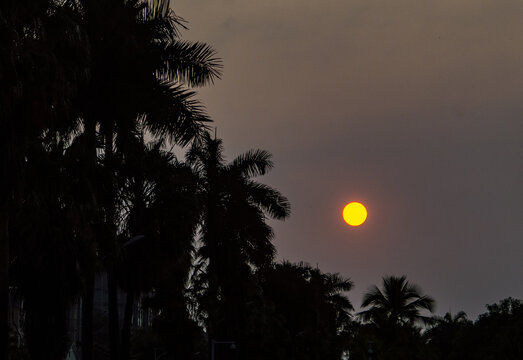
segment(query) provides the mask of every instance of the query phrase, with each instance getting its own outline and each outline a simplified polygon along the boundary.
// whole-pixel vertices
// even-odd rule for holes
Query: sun
[[[366,220],[367,216],[367,211],[364,205],[358,202],[350,202],[344,207],[342,215],[344,220],[348,225],[355,226],[359,226],[363,224]]]

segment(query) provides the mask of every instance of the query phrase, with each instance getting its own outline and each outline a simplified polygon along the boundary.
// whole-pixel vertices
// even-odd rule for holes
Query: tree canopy
[[[196,96],[198,87],[211,85],[221,77],[222,63],[212,45],[182,39],[180,29],[186,29],[186,22],[173,11],[168,0],[3,0],[0,5],[0,217],[0,358],[62,360],[74,351],[82,360],[179,359],[292,359],[300,360],[375,359],[522,359],[523,302],[512,297],[486,307],[488,311],[472,323],[463,312],[432,317],[436,301],[402,276],[384,276],[381,287],[372,286],[362,299],[361,312],[357,313],[347,295],[355,284],[343,274],[323,272],[319,267],[277,259],[271,220],[284,221],[290,216],[290,202],[279,190],[263,182],[263,178],[274,166],[271,153],[255,148],[226,161],[224,141],[211,134],[212,119]]]

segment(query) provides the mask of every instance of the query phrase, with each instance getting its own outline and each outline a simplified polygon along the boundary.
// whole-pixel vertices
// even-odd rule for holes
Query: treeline
[[[348,342],[348,352],[351,360],[381,359],[386,360],[408,359],[453,360],[520,359],[523,355],[523,301],[512,298],[506,298],[497,304],[487,305],[487,312],[480,315],[474,323],[468,319],[466,313],[461,311],[456,314],[446,313],[443,317],[431,316],[435,303],[432,298],[422,294],[418,287],[409,283],[405,277],[392,277],[384,277],[381,289],[374,285],[364,296],[362,306],[365,310],[357,314],[357,319],[353,322]]]
[[[226,162],[222,141],[212,136],[210,120],[193,89],[212,83],[221,76],[222,65],[213,48],[204,43],[183,41],[179,36],[186,23],[170,9],[168,0],[5,0],[0,3],[0,154],[1,158],[0,197],[0,359],[64,359],[71,346],[69,308],[81,301],[81,337],[76,345],[81,359],[240,359],[338,359],[349,353],[351,359],[413,359],[491,356],[502,343],[506,360],[521,352],[521,340],[511,334],[521,334],[521,302],[510,299],[492,307],[474,324],[458,318],[424,318],[419,311],[432,310],[433,300],[403,278],[387,277],[381,290],[374,287],[364,299],[364,312],[355,315],[346,294],[353,286],[350,280],[304,264],[276,263],[272,231],[266,220],[288,218],[291,205],[282,194],[258,180],[273,167],[269,152],[254,149]],[[94,313],[95,278],[106,278],[108,317],[101,318]],[[9,296],[21,299],[23,329],[9,328]],[[133,310],[137,305],[155,314],[151,326],[133,329]],[[101,321],[106,337],[102,343],[93,336]],[[172,147],[183,148],[186,156],[177,159]],[[504,336],[486,336],[490,330]],[[123,309],[118,303],[125,296]]]

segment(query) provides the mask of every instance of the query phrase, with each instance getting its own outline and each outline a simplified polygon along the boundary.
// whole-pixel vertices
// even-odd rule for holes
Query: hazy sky
[[[225,65],[223,78],[211,88],[201,89],[200,96],[214,120],[230,158],[253,147],[272,152],[277,167],[263,180],[283,192],[292,202],[292,216],[287,222],[274,224],[279,259],[302,260],[353,279],[357,287],[348,295],[356,307],[361,303],[362,293],[372,284],[380,283],[382,275],[405,275],[437,300],[437,313],[466,311],[472,319],[486,310],[484,306],[510,296],[523,298],[523,2],[518,0],[178,0],[172,2],[174,10],[188,21],[190,30],[183,33],[183,38],[207,42],[216,48]],[[354,199],[366,204],[370,216],[361,228],[349,228],[340,217],[343,206]]]

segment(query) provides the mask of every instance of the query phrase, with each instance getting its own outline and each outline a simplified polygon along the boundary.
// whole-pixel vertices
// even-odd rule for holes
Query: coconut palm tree
[[[357,329],[352,341],[350,350],[356,359],[365,358],[371,342],[374,356],[381,359],[427,359],[428,347],[421,333],[421,329],[415,325],[421,323],[427,324],[431,322],[431,318],[422,314],[423,310],[432,312],[434,308],[434,300],[427,295],[423,295],[419,287],[408,282],[405,276],[385,276],[381,289],[373,285],[364,295],[362,308],[368,308],[358,314],[364,322]]]
[[[363,297],[362,308],[370,308],[359,313],[363,320],[373,322],[378,325],[382,324],[401,325],[409,324],[412,325],[417,322],[428,322],[431,318],[421,315],[420,310],[426,310],[430,312],[434,311],[435,302],[431,297],[422,294],[421,290],[417,285],[411,284],[406,280],[406,276],[387,276],[383,278],[382,290],[375,286],[371,287]]]
[[[207,316],[206,322],[211,339],[218,336],[240,336],[240,329],[245,328],[246,314],[242,311],[254,283],[253,271],[271,265],[275,251],[272,242],[273,231],[266,223],[267,217],[282,220],[289,216],[290,208],[288,200],[275,189],[255,181],[253,177],[264,175],[273,166],[270,154],[261,150],[252,150],[239,156],[229,163],[224,161],[222,140],[213,139],[207,134],[201,146],[193,146],[186,155],[187,160],[201,180],[199,194],[202,206],[201,245],[198,255],[207,263],[201,279],[205,284],[200,302]]]

